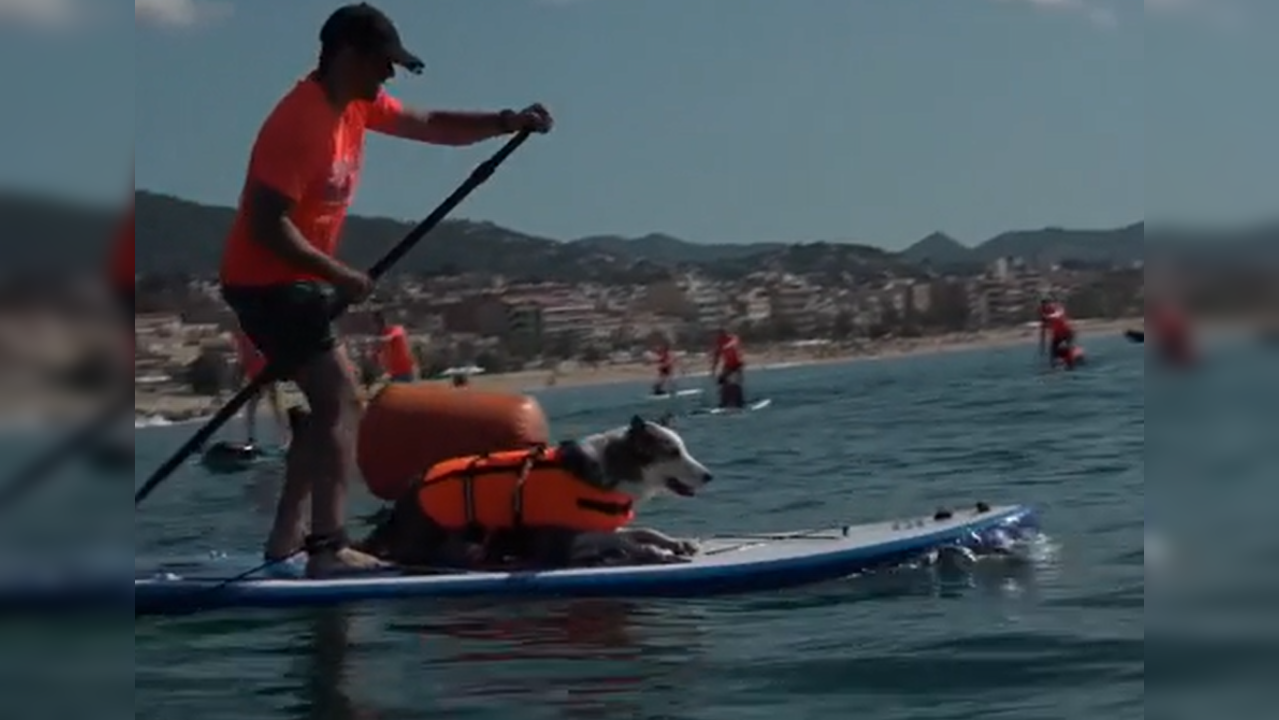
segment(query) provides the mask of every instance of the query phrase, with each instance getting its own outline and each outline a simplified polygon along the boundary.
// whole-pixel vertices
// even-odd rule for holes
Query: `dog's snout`
[[[702,475],[701,480],[703,484],[707,484],[711,482],[713,478],[712,474],[708,472],[704,472]]]

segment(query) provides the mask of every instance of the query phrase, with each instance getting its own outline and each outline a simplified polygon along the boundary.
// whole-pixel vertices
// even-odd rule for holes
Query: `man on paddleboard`
[[[264,552],[268,560],[288,558],[301,548],[307,551],[307,574],[315,578],[381,568],[382,562],[352,548],[344,532],[348,468],[354,467],[354,435],[361,406],[350,362],[329,320],[337,301],[361,302],[371,291],[371,278],[335,258],[340,231],[354,194],[362,164],[366,130],[436,145],[463,146],[522,131],[549,132],[553,122],[547,110],[538,104],[521,111],[480,112],[418,111],[404,106],[382,88],[398,66],[418,75],[425,65],[404,47],[390,18],[365,2],[338,8],[322,25],[318,67],[284,95],[264,121],[251,152],[244,186],[221,266],[222,293],[251,342],[304,393],[311,414],[296,431],[286,457],[286,479]],[[308,497],[312,500],[309,536],[302,515]]]
[[[719,408],[741,408],[745,406],[744,393],[744,361],[739,338],[725,328],[721,328],[717,333],[715,345],[712,354],[710,373],[715,378],[719,388]]]
[[[1050,367],[1055,367],[1060,363],[1068,369],[1072,369],[1076,362],[1075,340],[1076,332],[1062,304],[1054,301],[1047,296],[1040,300],[1039,313],[1040,320],[1039,349],[1041,357],[1045,351],[1045,343],[1047,339]]]

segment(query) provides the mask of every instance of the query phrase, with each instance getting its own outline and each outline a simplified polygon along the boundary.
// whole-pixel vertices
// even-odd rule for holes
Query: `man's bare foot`
[[[304,539],[307,533],[306,525],[301,525],[292,531],[282,532],[273,531],[266,541],[264,548],[264,558],[274,560],[283,560],[298,554],[302,548]]]
[[[328,550],[310,555],[307,562],[306,573],[309,578],[322,578],[338,576],[345,574],[366,572],[389,569],[393,566],[375,557],[352,548],[347,547],[335,550]]]

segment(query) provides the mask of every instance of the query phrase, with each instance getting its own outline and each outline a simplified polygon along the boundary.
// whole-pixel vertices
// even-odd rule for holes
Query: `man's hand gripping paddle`
[[[528,139],[530,133],[525,131],[516,135],[491,157],[479,165],[466,180],[427,217],[368,271],[369,278],[376,282],[471,193],[486,181],[505,160]],[[279,380],[294,368],[280,367],[273,362],[243,388],[159,468],[147,480],[135,493],[135,507],[140,504],[190,456],[205,444],[219,428],[235,415],[254,393],[268,383]],[[330,312],[335,319],[348,309],[349,301],[342,300]]]

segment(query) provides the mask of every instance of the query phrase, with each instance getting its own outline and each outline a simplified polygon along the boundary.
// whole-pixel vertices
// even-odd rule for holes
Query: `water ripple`
[[[1053,557],[1029,565],[989,567],[959,579],[913,569],[779,593],[702,600],[401,603],[320,613],[249,613],[137,623],[135,643],[137,717],[283,718],[645,718],[675,720],[847,718],[1070,718],[1144,718],[1145,571],[1134,562],[1143,550],[1145,411],[1142,351],[1126,344],[1098,342],[1090,348],[1099,364],[1073,376],[1035,373],[1029,348],[753,373],[749,392],[775,399],[770,410],[733,418],[689,418],[679,425],[690,446],[722,478],[697,501],[661,500],[646,511],[645,521],[680,532],[774,531],[870,520],[974,502],[1027,502],[1039,508],[1054,543]],[[267,523],[240,480],[206,477],[190,468],[137,517],[139,551],[196,555],[214,549],[254,552]],[[655,412],[636,384],[582,392],[568,389],[539,395],[563,437],[623,423],[631,412]],[[138,432],[138,468],[151,468],[190,431],[160,427]],[[1169,651],[1165,665],[1185,673],[1194,644]]]

